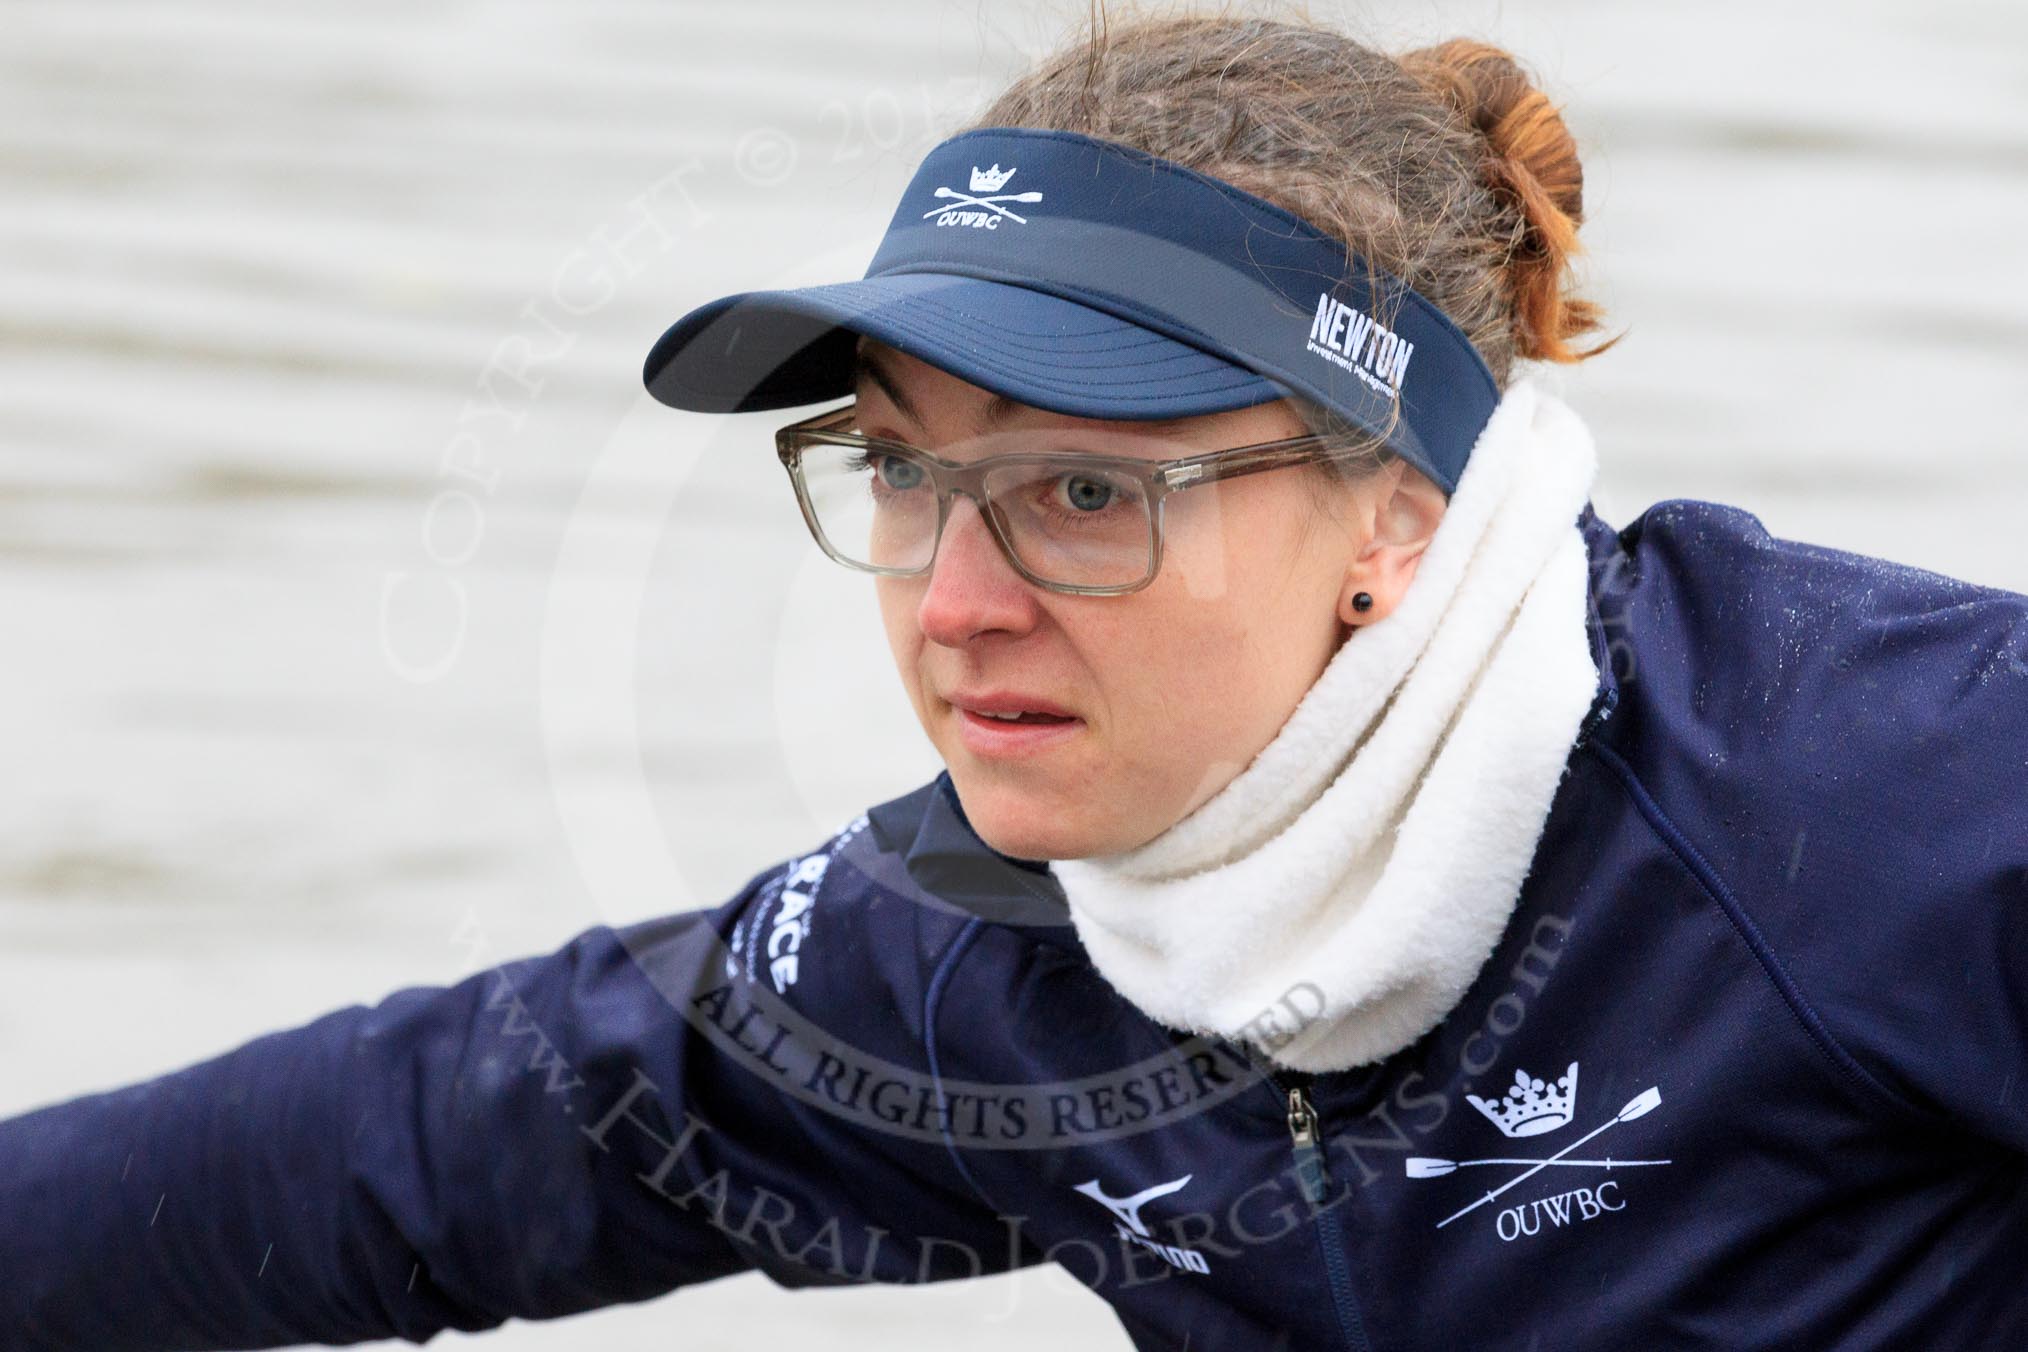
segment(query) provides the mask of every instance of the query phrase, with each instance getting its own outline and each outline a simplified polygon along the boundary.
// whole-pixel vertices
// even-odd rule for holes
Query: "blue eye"
[[[863,474],[871,470],[874,479],[873,488],[899,492],[910,491],[922,486],[926,477],[922,467],[901,457],[875,450],[854,452],[845,459],[846,469],[855,474]]]
[[[881,477],[888,487],[900,491],[916,488],[924,481],[924,472],[920,466],[895,456],[880,456],[878,468]]]
[[[1105,508],[1118,491],[1114,486],[1101,480],[1086,476],[1066,475],[1061,481],[1067,485],[1082,485],[1088,488],[1096,488],[1097,492],[1086,492],[1081,494],[1074,489],[1070,491],[1067,496],[1072,505],[1080,511],[1097,511]]]

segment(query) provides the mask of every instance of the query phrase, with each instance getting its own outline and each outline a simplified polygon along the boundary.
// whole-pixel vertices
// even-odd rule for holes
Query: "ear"
[[[1441,488],[1407,462],[1397,460],[1360,487],[1357,511],[1365,542],[1348,562],[1338,604],[1338,619],[1349,627],[1369,624],[1393,612],[1411,584],[1419,561],[1444,514],[1448,501]],[[1353,596],[1362,591],[1371,595],[1374,603],[1364,611],[1353,608]]]

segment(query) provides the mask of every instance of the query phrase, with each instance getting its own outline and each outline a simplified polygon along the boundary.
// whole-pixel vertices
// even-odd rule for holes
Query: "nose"
[[[1035,589],[1017,572],[1000,547],[978,506],[969,496],[954,495],[918,609],[918,623],[925,638],[944,646],[962,646],[979,634],[997,629],[1021,633],[1032,627],[1037,611]]]

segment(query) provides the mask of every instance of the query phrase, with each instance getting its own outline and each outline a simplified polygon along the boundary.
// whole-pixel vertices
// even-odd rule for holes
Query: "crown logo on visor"
[[[958,226],[994,230],[1005,220],[1026,225],[1026,218],[1012,210],[1007,203],[1039,203],[1044,197],[1040,191],[1013,193],[998,192],[1017,171],[1012,167],[1002,170],[996,161],[990,168],[982,169],[974,165],[970,170],[969,193],[946,186],[938,186],[933,193],[934,198],[952,201],[952,206],[938,205],[923,213],[924,218],[935,216],[937,226]]]
[[[1560,1079],[1548,1085],[1541,1078],[1531,1078],[1525,1070],[1517,1068],[1513,1085],[1509,1087],[1503,1100],[1497,1102],[1471,1094],[1464,1095],[1472,1105],[1508,1138],[1528,1137],[1552,1131],[1572,1121],[1579,1063],[1573,1061]]]

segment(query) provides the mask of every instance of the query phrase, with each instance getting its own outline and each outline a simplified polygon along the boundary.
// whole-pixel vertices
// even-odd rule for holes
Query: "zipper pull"
[[[1288,1123],[1292,1139],[1298,1175],[1306,1200],[1314,1204],[1322,1202],[1328,1194],[1328,1175],[1323,1154],[1318,1143],[1318,1120],[1314,1108],[1299,1085],[1288,1089]]]

